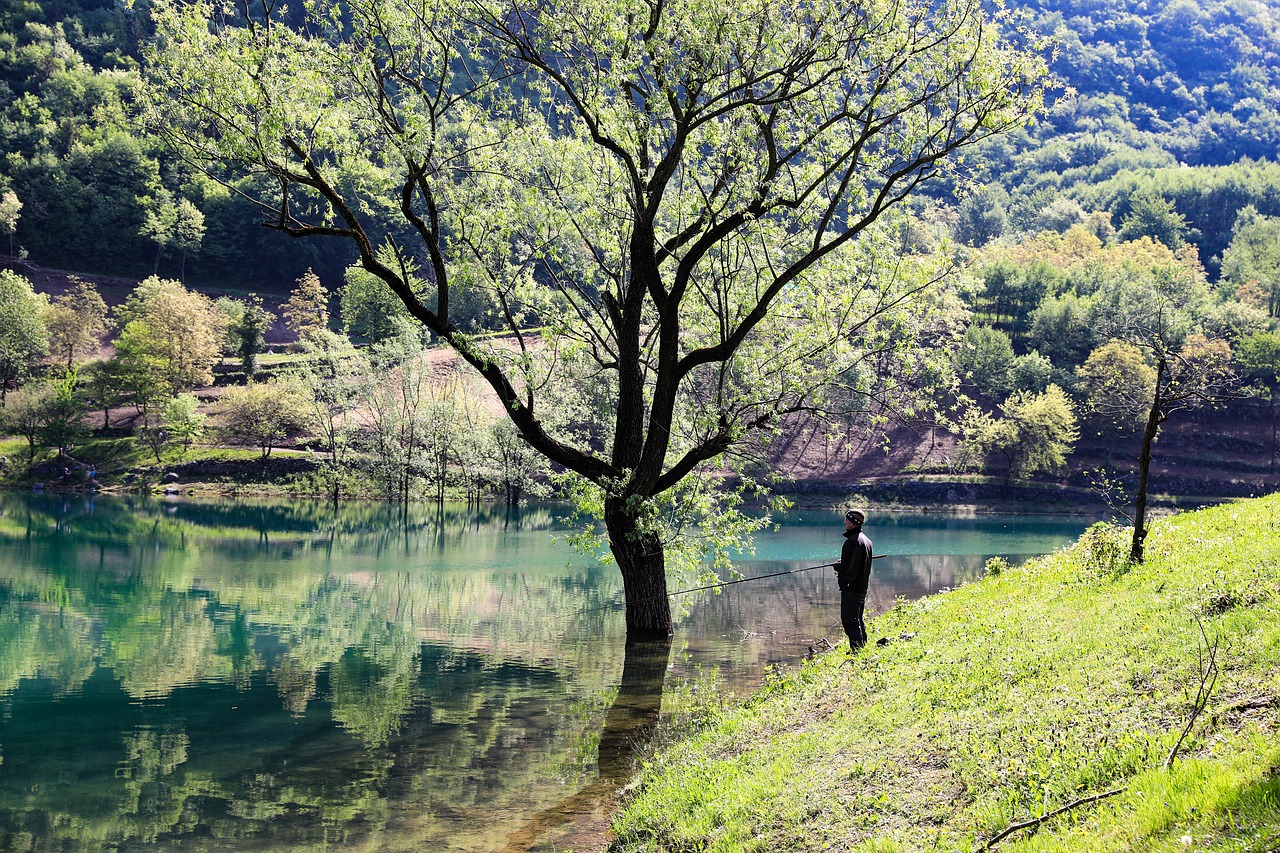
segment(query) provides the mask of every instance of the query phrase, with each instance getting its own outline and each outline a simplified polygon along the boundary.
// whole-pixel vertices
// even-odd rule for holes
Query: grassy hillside
[[[899,607],[873,622],[870,636],[888,638],[847,660],[843,647],[770,682],[744,707],[698,711],[694,731],[647,761],[615,821],[614,851],[859,851],[978,850],[1005,828],[1093,795],[1117,792],[1008,837],[997,848],[1006,851],[1275,851],[1280,846],[1280,494],[1167,518],[1150,535],[1148,563],[1134,568],[1124,564],[1123,531],[1098,525],[1076,545],[1017,569],[994,570],[980,583]],[[1201,685],[1212,688],[1203,714],[1193,712]],[[1164,765],[1190,720],[1190,730],[1168,770]]]

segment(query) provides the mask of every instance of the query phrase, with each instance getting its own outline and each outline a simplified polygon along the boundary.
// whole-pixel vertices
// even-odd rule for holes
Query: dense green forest
[[[1250,1],[1175,3],[1024,4],[1027,20],[1052,40],[1060,101],[1041,122],[987,141],[965,164],[969,185],[926,184],[911,201],[914,218],[901,232],[903,253],[954,255],[960,262],[918,324],[919,355],[902,385],[938,390],[931,411],[953,439],[946,452],[916,462],[917,471],[992,472],[1007,478],[1082,472],[1067,461],[1080,443],[1106,446],[1102,466],[1132,478],[1132,456],[1111,458],[1116,442],[1151,444],[1164,421],[1232,404],[1241,422],[1273,416],[1280,393],[1280,141],[1280,28],[1274,8]],[[179,159],[142,126],[133,100],[152,26],[147,0],[0,4],[0,221],[11,270],[0,273],[0,400],[8,433],[56,449],[83,432],[86,409],[96,430],[131,424],[159,464],[166,443],[188,448],[211,412],[223,442],[257,446],[265,459],[280,442],[299,438],[327,451],[334,464],[310,487],[409,499],[415,476],[443,496],[446,480],[470,496],[487,488],[526,495],[544,473],[524,456],[510,429],[494,422],[465,377],[391,417],[391,402],[423,387],[431,368],[397,369],[423,352],[421,338],[404,334],[405,308],[382,282],[359,268],[346,241],[292,240],[265,226],[252,198],[270,197],[270,178],[261,172],[218,182]],[[129,278],[131,290],[106,303],[88,282],[45,295],[22,277],[33,266]],[[289,393],[263,373],[264,332],[276,321],[310,353],[288,373]],[[440,451],[426,462],[420,435],[393,453],[391,433],[430,409],[468,427],[426,442]],[[499,309],[481,287],[455,291],[454,318],[468,331],[503,327]],[[829,412],[850,411],[843,446],[880,441],[883,411],[868,419],[851,381],[847,398],[825,400]],[[1278,436],[1254,429],[1231,476],[1275,478]],[[224,385],[258,377],[210,406],[190,394],[215,382]],[[207,291],[274,294],[277,318],[257,298],[209,300]],[[842,423],[790,423],[792,435],[839,433]],[[354,424],[348,412],[386,412],[385,422]],[[349,446],[363,462],[355,481],[342,457]],[[590,400],[564,401],[565,411],[590,410]],[[239,373],[218,364],[227,355],[239,359]]]
[[[1146,189],[1173,203],[1212,278],[1216,278],[1238,211],[1250,204],[1263,216],[1280,216],[1280,170],[1273,161],[1280,146],[1280,29],[1274,7],[1256,0],[1113,2],[1025,2],[1023,6],[1039,30],[1057,36],[1060,46],[1052,68],[1075,93],[1030,131],[996,141],[974,163],[974,175],[994,188],[968,201],[954,226],[966,243],[1009,233],[1033,233],[1074,208],[1108,213],[1117,225],[1129,215],[1134,194]],[[151,26],[147,0],[66,0],[46,3],[6,0],[0,9],[0,192],[14,194],[4,216],[6,247],[45,267],[140,277],[155,273],[206,285],[284,292],[310,267],[331,287],[352,259],[346,246],[319,241],[291,241],[257,225],[260,216],[248,199],[194,172],[165,152],[132,116],[131,93]]]

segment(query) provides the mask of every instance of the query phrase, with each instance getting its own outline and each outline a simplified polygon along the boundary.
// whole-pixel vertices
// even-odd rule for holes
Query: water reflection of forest
[[[838,592],[830,570],[799,573],[686,597],[673,651],[641,659],[625,651],[616,572],[551,540],[566,525],[561,508],[417,507],[309,502],[116,500],[9,494],[0,499],[0,848],[123,850],[198,841],[201,849],[443,849],[495,850],[553,828],[605,789],[658,711],[663,681],[712,676],[723,689],[749,691],[767,664],[798,661],[820,638],[839,639]],[[982,556],[900,555],[877,561],[869,603],[872,612],[979,576]],[[792,561],[764,560],[743,567],[750,576],[802,566]]]
[[[560,581],[541,583],[495,566],[507,532],[533,531],[538,542],[555,523],[550,510],[519,517],[449,510],[389,519],[382,508],[353,505],[333,514],[313,506],[201,505],[140,501],[86,501],[0,496],[0,701],[5,711],[0,727],[0,848],[124,850],[186,838],[210,849],[305,849],[332,844],[388,850],[438,848],[467,830],[491,836],[492,846],[522,825],[527,809],[554,805],[565,791],[595,778],[602,724],[622,667],[622,646],[604,635],[605,614],[584,622],[553,618],[591,605],[595,565],[566,569],[562,553],[542,566]],[[447,566],[434,559],[443,538]]]

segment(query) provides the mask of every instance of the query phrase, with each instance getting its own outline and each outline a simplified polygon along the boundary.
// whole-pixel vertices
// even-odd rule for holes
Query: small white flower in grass
[[[1189,847],[1193,844],[1193,840],[1192,836],[1188,835],[1183,835],[1181,838],[1181,842],[1183,846]]]

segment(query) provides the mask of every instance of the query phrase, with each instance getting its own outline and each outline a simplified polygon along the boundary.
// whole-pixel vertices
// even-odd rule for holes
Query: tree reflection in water
[[[636,641],[626,645],[622,677],[616,697],[606,715],[598,752],[598,778],[553,806],[538,813],[521,829],[511,835],[501,853],[523,853],[532,849],[555,830],[599,815],[617,789],[630,776],[637,753],[647,745],[659,723],[664,683],[671,655],[671,641]]]

